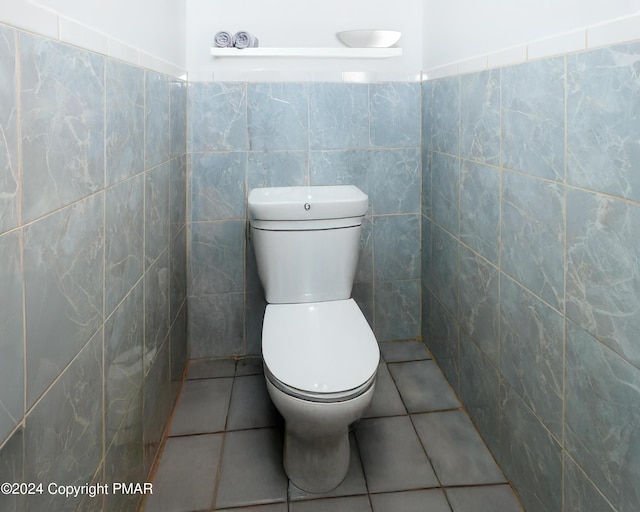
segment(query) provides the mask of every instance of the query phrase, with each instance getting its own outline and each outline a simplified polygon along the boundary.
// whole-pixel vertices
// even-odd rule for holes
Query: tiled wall
[[[260,353],[260,334],[264,303],[250,241],[247,241],[247,194],[254,187],[299,185],[356,184],[369,195],[370,207],[364,222],[361,252],[354,294],[380,340],[408,339],[420,336],[420,247],[421,91],[418,83],[379,83],[365,84],[319,83],[191,83],[189,91],[190,227],[189,326],[191,358]]]
[[[640,306],[640,42],[547,59],[423,83],[423,335],[529,511],[632,512],[640,506]]]
[[[186,84],[102,56],[0,25],[0,262],[0,481],[72,484],[144,481],[155,454],[182,375],[186,354]],[[75,510],[81,500],[45,493],[28,498],[27,508],[34,511]],[[132,510],[135,506],[124,497],[106,496],[105,510]],[[16,497],[0,495],[1,511],[22,510],[25,504]],[[101,510],[102,498],[92,498],[83,503],[83,510]]]

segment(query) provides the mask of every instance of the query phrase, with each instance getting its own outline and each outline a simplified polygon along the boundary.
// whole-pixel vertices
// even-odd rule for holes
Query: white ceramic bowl
[[[337,33],[340,40],[347,46],[357,48],[384,48],[393,46],[400,38],[402,34],[400,31],[382,30],[351,30]]]

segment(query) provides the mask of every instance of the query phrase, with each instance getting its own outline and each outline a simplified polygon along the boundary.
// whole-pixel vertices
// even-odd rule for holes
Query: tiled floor
[[[309,495],[289,483],[282,467],[283,421],[270,402],[266,389],[260,359],[195,361],[191,363],[170,428],[170,432],[154,480],[154,493],[148,497],[144,512],[242,511],[274,512],[523,512],[521,504],[470,421],[457,398],[421,342],[381,343],[384,361],[380,365],[376,390],[372,404],[351,435],[351,467],[345,480],[336,490],[324,495]]]

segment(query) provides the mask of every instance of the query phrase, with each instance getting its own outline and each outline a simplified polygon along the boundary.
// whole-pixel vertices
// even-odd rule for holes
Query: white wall
[[[187,0],[187,65],[190,80],[209,80],[213,72],[216,79],[253,78],[261,79],[255,71],[261,70],[260,77],[270,77],[268,71],[278,72],[271,75],[294,79],[298,78],[329,79],[344,71],[368,72],[389,77],[415,76],[419,73],[422,59],[422,18],[423,0],[395,0],[392,5],[386,0],[255,0],[249,2],[222,0]],[[404,48],[402,57],[379,59],[333,59],[319,58],[309,59],[275,58],[211,58],[210,51],[215,33],[224,30],[234,33],[240,30],[250,31],[259,38],[261,47],[343,47],[336,36],[337,32],[350,29],[389,29],[402,31],[403,35],[397,46]]]
[[[186,70],[186,0],[0,0],[0,21],[39,34],[160,71],[179,76]]]
[[[484,0],[480,2],[465,0],[427,0],[424,15],[423,69],[431,69],[509,48],[571,32],[587,33],[579,30],[640,12],[640,0]],[[637,25],[637,37],[640,38],[640,25]]]

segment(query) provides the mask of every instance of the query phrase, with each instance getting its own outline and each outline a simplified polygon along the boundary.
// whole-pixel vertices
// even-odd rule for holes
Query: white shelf
[[[318,47],[307,48],[291,47],[278,48],[272,47],[244,48],[246,49],[212,47],[211,52],[212,57],[286,57],[341,58],[380,58],[397,57],[402,55],[402,48],[354,48],[328,47],[324,48]]]

